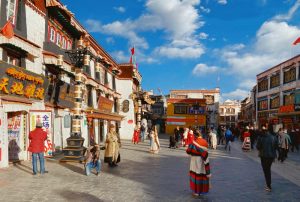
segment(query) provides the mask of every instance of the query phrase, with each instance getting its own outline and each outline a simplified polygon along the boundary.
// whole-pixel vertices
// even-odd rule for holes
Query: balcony
[[[67,50],[63,49],[62,49],[54,43],[52,42],[44,42],[43,47],[44,45],[44,50],[52,53],[56,55],[63,55],[64,60],[68,62],[69,63],[71,63],[71,61],[68,55],[65,51]]]

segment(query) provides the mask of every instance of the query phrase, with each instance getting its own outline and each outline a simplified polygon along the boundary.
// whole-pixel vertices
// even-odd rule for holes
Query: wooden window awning
[[[89,110],[87,113],[87,118],[91,118],[107,120],[114,121],[123,121],[121,120],[125,117],[117,114],[104,112],[102,112],[97,110],[91,111]]]

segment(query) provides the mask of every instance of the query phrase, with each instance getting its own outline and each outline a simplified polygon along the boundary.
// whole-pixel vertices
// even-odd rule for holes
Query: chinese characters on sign
[[[42,100],[44,99],[45,91],[47,88],[48,84],[48,80],[42,76],[36,74],[28,71],[22,68],[13,66],[9,64],[0,61],[0,94],[11,95],[17,96],[20,97],[24,97],[28,99],[33,99]]]
[[[44,155],[47,156],[52,156],[54,152],[53,138],[52,133],[52,112],[50,111],[44,110],[46,111],[30,111],[30,131],[34,130],[37,122],[41,122],[43,127],[42,127],[44,131],[46,131],[48,135],[48,139],[45,142],[44,151]]]

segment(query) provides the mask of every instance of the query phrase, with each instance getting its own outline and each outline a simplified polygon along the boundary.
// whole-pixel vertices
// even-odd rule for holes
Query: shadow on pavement
[[[87,201],[98,202],[102,202],[105,200],[102,200],[93,195],[87,193],[71,191],[70,190],[62,191],[64,190],[60,190],[56,192],[63,197],[67,200],[65,201]]]
[[[31,175],[32,175],[32,168],[28,166],[24,165],[20,162],[16,162],[18,163],[13,163],[13,166],[18,169],[22,171]]]
[[[82,175],[85,175],[83,164],[79,164],[77,163],[73,165],[70,163],[60,163],[58,164],[72,171]]]

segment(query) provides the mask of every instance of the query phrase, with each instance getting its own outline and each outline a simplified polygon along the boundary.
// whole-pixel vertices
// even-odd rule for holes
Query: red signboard
[[[281,106],[279,109],[279,113],[285,113],[294,112],[294,105],[287,105],[285,106]]]
[[[288,123],[292,123],[294,121],[290,118],[284,118],[283,117],[282,122],[287,124]]]

